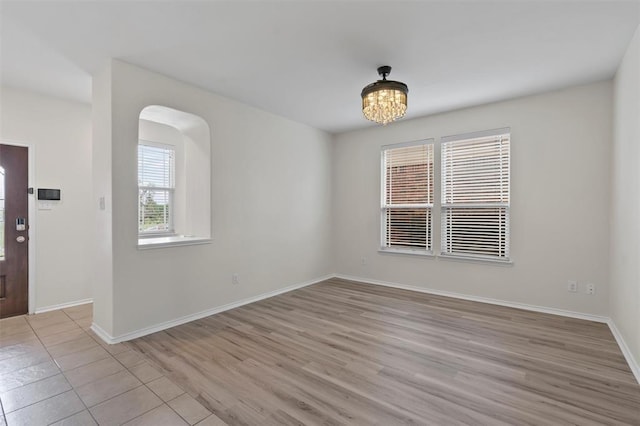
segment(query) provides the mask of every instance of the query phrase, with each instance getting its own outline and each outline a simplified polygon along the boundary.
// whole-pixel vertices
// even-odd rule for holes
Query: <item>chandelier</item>
[[[401,82],[388,80],[386,78],[391,72],[391,66],[381,66],[377,70],[382,79],[368,85],[361,91],[363,115],[369,120],[385,125],[395,120],[404,116],[407,108],[407,97],[408,89],[407,85]]]

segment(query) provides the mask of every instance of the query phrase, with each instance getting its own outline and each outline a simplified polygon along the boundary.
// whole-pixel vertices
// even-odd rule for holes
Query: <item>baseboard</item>
[[[610,329],[628,364],[632,372],[635,377],[637,382],[640,384],[640,364],[637,362],[619,330],[612,319],[609,319],[608,324]]]
[[[92,303],[94,299],[85,299],[77,301],[48,306],[36,309],[34,314],[38,314],[56,310],[68,308],[85,304]]]
[[[94,322],[93,322],[91,326],[91,330],[105,342],[109,344],[113,344],[117,343],[110,334],[105,331],[99,326]]]
[[[514,308],[537,312],[557,315],[602,323],[608,323],[609,319],[608,317],[589,314],[560,309],[527,304],[477,296],[458,293],[420,287],[395,283],[348,275],[336,274],[333,277],[347,280],[413,291],[465,300],[473,301]]]
[[[331,274],[325,276],[286,287],[241,300],[185,316],[141,329],[119,335],[115,337],[111,336],[94,323],[91,328],[101,339],[110,344],[119,343],[137,338],[196,320],[212,315],[275,296],[314,284],[327,280],[335,276]]]

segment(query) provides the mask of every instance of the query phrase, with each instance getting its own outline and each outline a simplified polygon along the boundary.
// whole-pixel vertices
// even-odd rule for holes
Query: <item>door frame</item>
[[[29,242],[28,254],[29,258],[28,263],[28,311],[29,315],[34,314],[36,309],[36,271],[35,267],[36,263],[36,199],[35,194],[36,190],[35,185],[35,145],[32,143],[17,141],[0,137],[0,144],[23,147],[28,148],[28,188],[34,188],[34,194],[29,194],[28,199],[28,210],[29,228],[28,232]]]

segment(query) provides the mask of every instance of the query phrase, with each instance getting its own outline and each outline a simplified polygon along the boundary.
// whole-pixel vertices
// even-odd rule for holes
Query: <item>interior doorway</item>
[[[29,205],[28,200],[29,164],[28,147],[0,144],[0,318],[4,318],[28,313],[29,307]]]

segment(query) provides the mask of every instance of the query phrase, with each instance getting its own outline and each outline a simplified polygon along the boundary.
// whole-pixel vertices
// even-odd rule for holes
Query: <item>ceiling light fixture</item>
[[[397,81],[387,80],[386,77],[391,73],[391,66],[381,66],[377,70],[382,79],[368,85],[361,91],[362,103],[362,110],[365,117],[369,120],[385,125],[395,120],[404,116],[407,108],[407,98],[408,88],[406,84]]]

